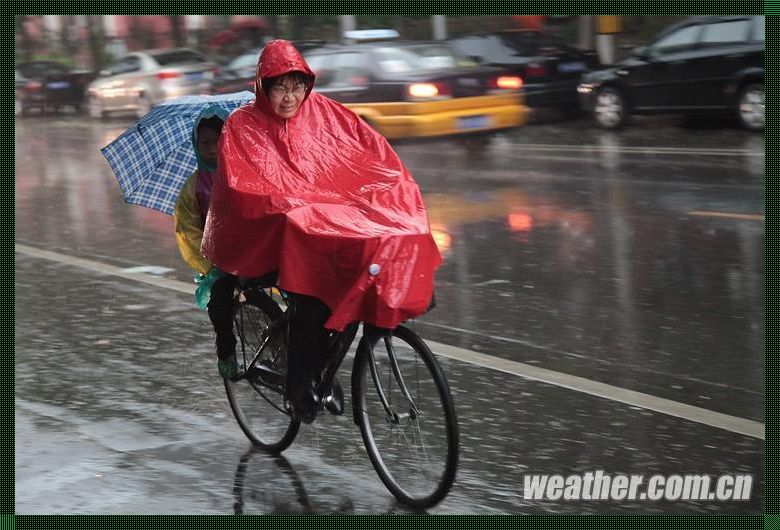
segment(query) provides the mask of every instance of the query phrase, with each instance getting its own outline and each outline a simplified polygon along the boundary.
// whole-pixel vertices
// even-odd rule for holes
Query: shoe
[[[228,359],[219,359],[217,365],[220,376],[226,379],[234,379],[238,372],[238,365],[236,361],[232,358]]]
[[[294,390],[292,396],[292,405],[295,416],[299,418],[302,423],[309,424],[313,422],[316,417],[318,407],[320,402],[312,385],[304,385],[300,388]]]
[[[344,411],[344,392],[338,380],[334,378],[331,387],[329,395],[326,396],[323,401],[326,409],[333,415],[342,415]]]

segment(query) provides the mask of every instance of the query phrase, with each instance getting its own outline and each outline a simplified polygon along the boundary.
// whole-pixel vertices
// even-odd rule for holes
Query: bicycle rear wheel
[[[287,348],[283,313],[277,304],[260,289],[244,290],[245,301],[239,302],[234,321],[239,343],[236,360],[239,366],[239,374],[235,380],[225,380],[226,391],[231,408],[242,430],[255,445],[269,452],[280,453],[292,443],[300,428],[300,421],[292,416],[285,405],[284,392],[286,369]],[[259,358],[252,364],[259,351]]]
[[[372,463],[380,478],[397,499],[413,507],[426,508],[438,503],[448,492],[454,482],[458,460],[459,440],[457,419],[448,383],[438,363],[430,350],[420,337],[406,327],[399,326],[390,337],[371,340],[364,336],[361,340],[355,362],[352,384],[354,414]],[[392,358],[397,362],[398,372],[394,370]],[[377,371],[372,373],[372,359]]]

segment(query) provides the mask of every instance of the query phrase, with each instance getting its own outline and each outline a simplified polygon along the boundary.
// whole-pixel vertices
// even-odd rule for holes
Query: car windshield
[[[63,74],[68,72],[67,68],[60,64],[53,62],[38,62],[32,63],[21,64],[16,67],[22,75],[28,78],[32,78],[43,77],[52,74]]]
[[[551,52],[561,52],[566,48],[565,44],[552,38],[535,33],[529,33],[519,32],[517,33],[505,33],[498,36],[502,43],[516,52],[520,54],[530,56],[545,55]]]
[[[376,62],[382,72],[389,73],[404,73],[425,70],[454,68],[460,66],[469,66],[474,64],[473,62],[458,56],[449,48],[445,46],[430,45],[430,46],[396,47],[382,47],[374,50]]]
[[[754,32],[753,40],[760,41],[765,41],[765,16],[760,16],[756,18],[756,26]]]
[[[171,66],[179,64],[198,63],[206,62],[206,58],[203,56],[193,51],[187,50],[174,50],[171,51],[153,54],[152,56],[157,63],[162,66]]]

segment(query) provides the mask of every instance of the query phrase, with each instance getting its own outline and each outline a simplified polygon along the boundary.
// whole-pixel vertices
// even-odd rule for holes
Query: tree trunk
[[[88,34],[88,41],[93,70],[98,71],[102,69],[105,64],[105,55],[103,47],[102,20],[101,16],[87,16],[87,22],[86,26]]]
[[[32,60],[33,50],[33,45],[32,40],[26,28],[25,22],[27,18],[26,16],[15,16],[16,34],[20,36],[21,40],[20,45],[20,58],[24,61],[28,61]]]
[[[184,46],[184,35],[182,25],[182,16],[169,16],[170,23],[172,32],[172,36],[174,43],[175,47],[180,47]]]

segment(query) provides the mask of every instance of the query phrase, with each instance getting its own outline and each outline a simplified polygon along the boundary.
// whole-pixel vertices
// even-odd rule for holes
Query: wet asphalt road
[[[425,339],[757,422],[763,422],[763,138],[719,124],[685,128],[663,120],[645,120],[618,134],[595,130],[585,121],[534,124],[484,141],[399,142],[395,147],[420,184],[445,261],[437,276],[437,309],[414,323]],[[155,513],[404,512],[375,476],[350,417],[324,417],[303,431],[282,460],[253,452],[231,413],[211,359],[211,332],[206,314],[194,308],[191,296],[17,251],[16,260],[16,513]],[[431,513],[650,512],[761,512],[763,493],[763,440],[543,382],[441,357],[454,393],[461,426],[461,466],[453,492]],[[98,122],[68,116],[21,120],[16,127],[16,243],[120,267],[148,265],[166,268],[165,279],[191,280],[175,248],[170,217],[123,203],[114,178],[98,150],[128,126],[127,119]],[[579,502],[522,500],[521,491],[524,473],[575,473],[601,469],[608,473],[751,473],[756,478],[750,502]]]

